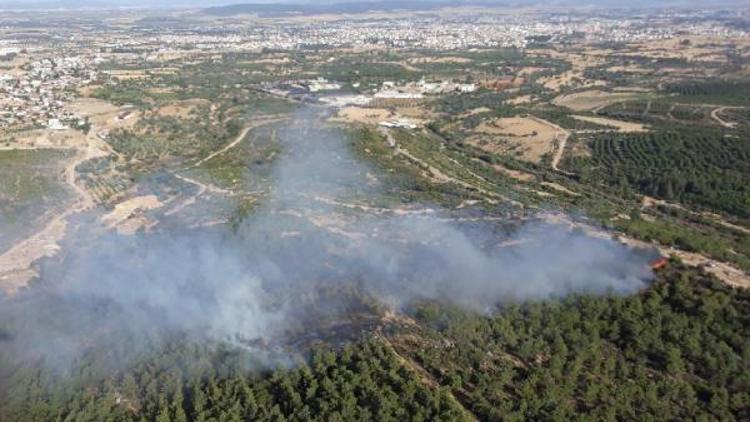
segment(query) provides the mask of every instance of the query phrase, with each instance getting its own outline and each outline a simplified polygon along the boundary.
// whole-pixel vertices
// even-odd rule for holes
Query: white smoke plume
[[[64,258],[44,266],[38,285],[14,298],[0,300],[0,346],[6,354],[70,362],[93,346],[110,347],[99,339],[127,336],[133,349],[159,343],[160,332],[175,332],[215,341],[242,342],[280,337],[309,317],[305,296],[315,295],[315,290],[353,285],[390,306],[401,307],[420,299],[447,301],[474,310],[487,311],[504,302],[556,298],[575,293],[631,293],[643,288],[651,276],[645,257],[616,242],[592,238],[555,225],[528,223],[501,240],[517,240],[513,247],[498,247],[492,227],[479,223],[470,231],[448,220],[434,217],[442,211],[412,215],[384,212],[354,212],[340,209],[336,204],[378,193],[367,178],[374,170],[353,158],[345,141],[333,131],[315,130],[313,117],[302,116],[280,134],[285,152],[276,165],[273,194],[236,232],[225,227],[209,229],[162,229],[149,234],[93,236],[85,226],[69,238]],[[316,315],[345,313],[347,304],[313,299]]]

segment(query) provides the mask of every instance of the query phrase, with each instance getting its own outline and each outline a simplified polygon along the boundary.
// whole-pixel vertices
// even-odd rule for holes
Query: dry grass
[[[484,113],[490,112],[493,110],[487,107],[479,107],[469,110],[457,115],[457,117],[465,118],[471,116]],[[459,126],[454,124],[453,126]]]
[[[152,68],[150,69],[138,69],[116,70],[111,70],[103,72],[114,78],[122,80],[149,78],[152,75],[161,75],[176,74],[179,70],[175,68]]]
[[[564,86],[572,88],[594,87],[599,86],[606,86],[607,82],[600,80],[593,80],[585,78],[582,71],[570,70],[558,75],[538,79],[540,80],[545,88],[555,91],[559,91]]]
[[[545,88],[555,91],[560,91],[561,87],[566,86],[572,88],[580,88],[600,86],[604,86],[608,83],[602,80],[598,80],[588,79],[584,77],[585,70],[592,67],[600,66],[606,63],[606,58],[597,56],[590,54],[583,54],[567,52],[563,52],[551,49],[545,49],[534,52],[535,56],[547,57],[566,61],[571,64],[571,69],[560,74],[541,78],[538,81],[543,84]]]
[[[523,95],[521,96],[515,97],[509,100],[508,101],[509,104],[514,105],[519,105],[528,104],[534,101],[536,99],[530,95]]]
[[[91,98],[78,98],[67,105],[67,108],[74,113],[82,116],[83,117],[89,117],[112,114],[116,114],[120,112],[120,108],[108,102],[102,100]]]
[[[2,65],[3,68],[1,72],[4,74],[7,74],[11,76],[18,77],[23,75],[28,72],[22,68],[30,62],[35,59],[29,55],[19,54],[8,62],[3,62]]]
[[[116,205],[112,211],[102,217],[102,222],[109,228],[119,227],[125,223],[138,211],[149,210],[162,207],[163,205],[155,195],[148,195],[131,198]],[[133,233],[131,231],[133,224],[131,223],[123,227],[126,230],[120,230],[125,233]]]
[[[44,129],[37,129],[16,133],[5,142],[0,143],[0,150],[29,149],[73,149],[85,146],[85,137],[82,132],[70,129],[59,131]]]
[[[541,72],[549,69],[544,67],[540,67],[526,66],[528,67],[523,67],[519,69],[516,73],[517,76],[525,77],[532,76],[533,74]]]
[[[475,130],[475,134],[470,137],[469,142],[478,147],[493,153],[512,154],[521,159],[537,163],[541,161],[542,156],[553,152],[558,137],[563,135],[558,129],[542,120],[529,117],[516,116],[518,117],[500,118],[481,123]]]
[[[124,80],[139,79],[149,77],[144,70],[111,70],[103,72],[108,74],[112,77],[120,80]]]
[[[644,68],[637,65],[615,65],[617,66],[612,66],[607,69],[610,72],[614,72],[636,74],[647,74],[655,72],[653,69]]]
[[[589,90],[570,94],[561,95],[553,99],[552,103],[556,105],[566,107],[576,111],[586,111],[595,109],[615,103],[632,99],[639,95],[633,93],[617,92],[612,93],[599,90]]]
[[[442,57],[422,57],[409,59],[408,62],[412,64],[440,63],[453,63],[458,64],[471,63],[472,60],[464,57],[450,56],[446,56]]]
[[[511,169],[498,164],[493,164],[492,167],[495,170],[507,176],[519,181],[524,182],[529,182],[537,179],[533,174]]]
[[[579,194],[557,183],[553,182],[541,182],[542,185],[563,193],[573,196],[579,196]]]
[[[411,120],[417,119],[420,120],[430,119],[434,117],[434,113],[431,111],[422,107],[413,106],[411,107],[404,107],[396,109],[396,114],[410,119]]]
[[[588,116],[572,115],[575,119],[600,125],[615,127],[618,132],[644,132],[648,129],[642,124],[612,119],[608,118]]]
[[[381,108],[347,107],[340,109],[336,115],[331,120],[335,122],[371,124],[377,124],[384,121],[399,119],[404,119],[415,124],[423,124],[430,117],[430,113],[420,107],[413,106],[391,109]]]
[[[339,110],[337,114],[332,120],[355,123],[376,124],[382,121],[394,118],[396,116],[394,112],[390,110],[382,108],[345,107]]]
[[[117,106],[102,100],[91,98],[79,98],[70,103],[67,107],[76,114],[82,117],[87,117],[92,124],[97,128],[96,130],[106,132],[116,128],[132,128],[137,121],[136,112],[132,107],[124,106]]]
[[[180,118],[188,118],[193,110],[201,106],[210,106],[210,101],[203,99],[192,99],[183,101],[175,102],[160,108],[156,111],[157,115],[164,117],[168,116]]]

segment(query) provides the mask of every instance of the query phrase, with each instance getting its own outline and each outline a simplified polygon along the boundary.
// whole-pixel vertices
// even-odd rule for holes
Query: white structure
[[[337,90],[342,88],[340,84],[330,82],[324,78],[320,77],[315,80],[311,81],[308,86],[308,89],[312,92],[316,92],[330,90]]]
[[[356,106],[364,106],[368,104],[372,101],[371,97],[363,95],[341,95],[337,96],[329,96],[320,98],[319,101],[331,105],[335,107]]]
[[[68,128],[64,125],[62,123],[59,119],[49,119],[48,122],[47,127],[52,130],[64,130]]]
[[[396,119],[394,120],[383,121],[378,124],[381,126],[391,128],[396,128],[417,129],[418,125],[406,119]]]
[[[390,99],[420,99],[424,96],[420,93],[416,93],[404,92],[393,90],[386,90],[378,92],[374,95],[375,98]]]

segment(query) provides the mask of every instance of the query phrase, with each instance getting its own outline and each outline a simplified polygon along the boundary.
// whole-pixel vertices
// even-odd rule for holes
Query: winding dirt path
[[[209,184],[205,184],[199,181],[180,174],[174,174],[175,177],[184,182],[198,187],[198,192],[182,201],[176,206],[165,213],[165,215],[169,216],[179,212],[196,202],[198,198],[207,192],[228,195],[232,193],[231,191]]]
[[[564,151],[566,147],[569,134],[561,136],[556,136],[557,142],[557,148],[553,157],[551,165],[552,169],[556,171],[560,172],[559,165],[560,162],[563,157]]]
[[[187,170],[194,169],[214,158],[232,149],[244,140],[249,132],[254,129],[267,124],[279,122],[287,119],[287,116],[281,115],[269,115],[245,126],[233,141],[216,151],[199,160],[185,169]],[[169,216],[179,212],[196,202],[198,198],[207,192],[216,194],[231,195],[232,191],[218,187],[214,185],[201,182],[197,180],[181,174],[173,173],[174,176],[180,180],[198,187],[198,191],[193,195],[185,199],[176,206],[165,213],[165,215]]]
[[[92,128],[82,144],[70,147],[77,150],[76,154],[65,167],[63,174],[63,180],[77,196],[75,202],[65,210],[54,217],[38,232],[16,244],[0,256],[0,289],[10,296],[27,285],[29,281],[39,274],[31,267],[34,262],[44,257],[54,256],[60,249],[59,243],[67,232],[67,220],[71,215],[91,209],[95,204],[93,199],[85,188],[76,183],[76,167],[87,160],[108,155],[111,151],[108,145],[95,136],[96,131]]]
[[[281,121],[286,118],[274,115],[256,121],[244,127],[235,139],[220,149],[212,153],[193,164],[188,168],[195,168],[235,147],[246,137],[250,130],[267,124]]]
[[[728,109],[735,109],[740,107],[734,107],[722,106],[724,107],[719,107],[712,110],[710,114],[712,119],[724,127],[731,129],[735,127],[737,123],[728,122],[724,120],[720,117],[720,113]]]
[[[384,135],[389,146],[394,149],[396,153],[405,157],[422,168],[426,169],[425,176],[438,183],[454,183],[467,189],[479,192],[486,196],[505,201],[516,202],[499,194],[492,192],[480,187],[446,174],[436,167],[428,163],[416,156],[399,144],[397,142],[387,127],[380,127],[379,130]],[[478,175],[483,181],[485,179]]]
[[[254,126],[250,125],[243,128],[239,135],[231,142],[219,150],[212,153],[192,165],[193,168],[198,167],[208,161],[219,155],[224,153],[230,149],[234,148],[238,144],[245,138],[248,133]]]
[[[557,148],[553,157],[551,164],[552,169],[558,172],[568,175],[572,175],[573,174],[560,169],[559,168],[559,164],[563,157],[567,142],[571,135],[571,132],[556,124],[532,115],[529,115],[530,118],[542,124],[548,125],[558,131],[558,133],[555,137],[557,144]]]
[[[685,264],[696,267],[701,267],[706,271],[713,274],[720,280],[728,285],[735,287],[750,288],[750,274],[738,268],[731,264],[708,257],[702,254],[687,251],[655,242],[647,242],[630,237],[624,233],[608,231],[602,228],[585,223],[574,221],[566,215],[558,212],[553,212],[536,215],[542,220],[548,223],[565,225],[572,229],[580,229],[588,236],[603,239],[612,239],[614,233],[620,242],[629,246],[644,249],[655,248],[664,256],[674,255],[680,258]]]

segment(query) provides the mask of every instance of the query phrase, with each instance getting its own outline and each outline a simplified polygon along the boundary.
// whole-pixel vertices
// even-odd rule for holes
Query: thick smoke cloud
[[[555,298],[574,293],[632,293],[643,287],[651,275],[644,257],[613,241],[596,239],[554,225],[528,223],[503,240],[514,245],[501,248],[491,228],[480,223],[469,231],[444,218],[434,217],[442,211],[416,213],[369,210],[362,212],[340,206],[378,192],[378,182],[373,182],[375,171],[351,157],[345,141],[334,132],[314,129],[314,117],[302,116],[279,134],[286,150],[276,167],[273,193],[236,232],[228,229],[164,230],[134,236],[96,235],[102,228],[86,225],[70,238],[64,259],[44,266],[38,286],[13,298],[0,302],[0,317],[7,328],[0,335],[5,353],[69,362],[93,346],[109,347],[105,339],[130,337],[130,348],[145,348],[158,344],[162,332],[177,332],[206,339],[244,344],[252,340],[282,337],[308,317],[301,296],[309,296],[319,289],[353,285],[382,302],[398,308],[420,299],[442,300],[479,311],[491,310],[503,302]],[[316,313],[345,312],[345,304],[329,301],[316,303]]]

